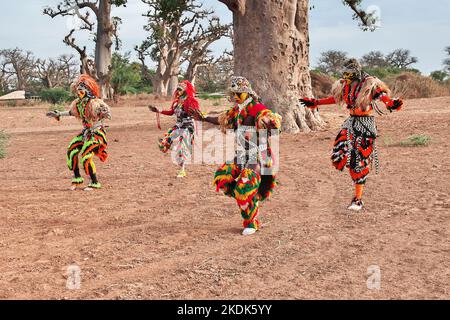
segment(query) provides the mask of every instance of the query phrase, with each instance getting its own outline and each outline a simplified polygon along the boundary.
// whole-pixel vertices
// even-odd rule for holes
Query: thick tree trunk
[[[322,127],[324,123],[317,112],[312,112],[299,105],[298,98],[304,96],[312,96],[311,83],[309,72],[309,43],[308,20],[308,0],[263,1],[259,0],[221,0],[233,11],[234,37],[234,48],[235,74],[248,78],[254,89],[261,97],[264,103],[278,112],[283,116],[283,131],[294,132],[316,130]]]
[[[168,95],[172,95],[178,85],[178,77],[180,73],[180,68],[181,50],[178,43],[177,42],[172,45],[177,47],[169,51],[168,60],[168,64],[166,72],[166,74],[168,81],[168,86],[167,90]]]
[[[112,52],[112,33],[113,33],[111,21],[111,4],[109,0],[99,0],[99,7],[97,19],[97,29],[95,55],[95,63],[98,81],[101,89],[101,94],[102,98],[112,98],[113,94],[110,82],[111,74]]]
[[[189,63],[186,73],[186,79],[190,82],[191,82],[194,87],[195,85],[197,72],[198,68],[198,64]]]
[[[167,91],[168,95],[172,95],[176,89],[178,85],[179,81],[178,80],[178,76],[172,75],[174,76],[171,76],[168,83],[168,87]]]

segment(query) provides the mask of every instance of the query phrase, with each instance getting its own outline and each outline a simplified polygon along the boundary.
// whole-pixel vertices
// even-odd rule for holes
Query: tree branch
[[[244,16],[246,11],[246,1],[248,0],[218,0],[223,3],[233,12],[242,15],[240,16]]]

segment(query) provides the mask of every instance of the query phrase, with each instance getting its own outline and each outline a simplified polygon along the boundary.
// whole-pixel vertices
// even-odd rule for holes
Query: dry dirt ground
[[[334,170],[329,159],[332,142],[347,114],[335,106],[321,108],[321,112],[329,127],[322,132],[281,136],[279,186],[271,199],[261,209],[263,228],[253,236],[241,236],[241,219],[234,200],[214,191],[210,183],[217,165],[191,165],[186,179],[176,179],[176,169],[169,156],[159,152],[156,141],[164,133],[156,128],[154,115],[144,107],[150,101],[129,99],[114,107],[108,133],[110,158],[107,163],[96,162],[104,189],[95,192],[69,191],[70,175],[65,163],[65,152],[70,139],[79,132],[80,124],[75,120],[66,118],[59,123],[44,116],[49,106],[0,107],[1,128],[10,134],[6,158],[0,160],[0,299],[361,299],[450,299],[450,139],[450,97],[407,101],[402,112],[378,118],[380,173],[369,177],[365,197],[366,209],[360,213],[351,213],[346,210],[353,193],[349,175]],[[406,147],[396,144],[414,134],[424,134],[432,138],[430,146]],[[78,265],[81,271],[81,289],[67,289],[67,270],[69,265]],[[379,266],[381,273],[381,288],[368,289],[369,266]],[[163,130],[174,124],[174,117],[163,117]],[[222,110],[222,106],[208,104],[207,110]]]

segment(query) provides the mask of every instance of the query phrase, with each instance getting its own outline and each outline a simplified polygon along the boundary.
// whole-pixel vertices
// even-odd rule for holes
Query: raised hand
[[[299,99],[301,104],[302,104],[306,107],[312,108],[316,108],[318,105],[318,100],[313,98],[303,98]]]
[[[388,103],[387,108],[391,113],[393,110],[398,111],[400,110],[403,104],[403,103],[402,99],[396,98],[394,99],[393,99]]]
[[[45,116],[54,118],[59,121],[60,120],[60,116],[59,111],[55,110],[54,111],[50,111],[45,114],[47,115]]]
[[[148,105],[149,110],[153,112],[158,113],[160,112],[158,108],[154,106],[150,105],[149,107]]]

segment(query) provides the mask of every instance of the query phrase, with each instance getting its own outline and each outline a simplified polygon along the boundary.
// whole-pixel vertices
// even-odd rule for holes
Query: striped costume
[[[215,172],[214,184],[217,191],[222,190],[225,195],[232,197],[237,201],[243,221],[243,228],[258,230],[260,226],[258,218],[259,210],[259,204],[270,196],[276,184],[276,176],[272,169],[273,161],[268,136],[271,131],[265,129],[279,129],[281,125],[281,117],[250,97],[242,104],[237,104],[219,116],[219,123],[223,131],[231,129],[236,132],[237,146],[236,154],[233,162],[224,164]]]
[[[171,115],[175,114],[177,118],[176,124],[166,132],[163,138],[159,140],[159,147],[162,152],[165,153],[172,149],[175,153],[175,162],[181,167],[191,159],[192,153],[192,148],[194,141],[194,132],[195,126],[194,119],[183,109],[183,100],[179,99],[176,104],[172,106],[171,110],[167,111],[163,111],[160,113],[167,115]]]
[[[83,129],[69,144],[67,152],[67,166],[74,174],[71,190],[74,190],[85,181],[80,175],[79,160],[86,174],[90,176],[91,181],[85,190],[99,189],[102,185],[97,181],[96,168],[93,159],[94,155],[98,157],[102,162],[106,161],[108,155],[106,150],[107,144],[106,136],[103,123],[104,119],[111,119],[111,114],[109,106],[98,97],[100,93],[100,89],[94,79],[84,73],[72,87],[73,91],[77,93],[78,98],[72,102],[71,106],[69,111],[56,111],[48,112],[47,116],[54,117],[59,121],[62,116],[73,116],[81,120],[83,125]]]
[[[375,162],[375,167],[378,171],[378,160],[375,141],[377,136],[377,130],[373,114],[373,109],[379,114],[384,114],[379,108],[376,101],[381,100],[386,106],[389,111],[400,110],[403,103],[401,99],[391,99],[389,90],[385,84],[377,78],[369,75],[361,71],[359,64],[355,59],[350,59],[347,64],[343,79],[338,80],[332,87],[332,96],[324,99],[300,99],[303,104],[312,108],[322,105],[335,103],[341,105],[346,106],[351,116],[345,120],[335,140],[331,158],[334,167],[341,171],[348,167],[352,179],[355,185],[355,196],[349,209],[358,210],[362,209],[362,191],[373,161]]]
[[[177,119],[176,124],[166,132],[163,138],[159,140],[159,147],[162,152],[165,153],[172,149],[172,155],[177,165],[181,167],[177,177],[186,177],[185,165],[191,160],[194,138],[195,123],[191,113],[199,108],[198,102],[195,97],[195,88],[189,81],[185,80],[178,84],[177,88],[173,94],[174,98],[170,110],[159,111],[156,107],[150,107],[151,110],[165,115],[176,115]],[[160,127],[159,122],[159,114],[158,117],[158,127]]]
[[[92,183],[98,183],[96,175],[96,167],[93,161],[94,154],[104,163],[108,156],[106,149],[107,145],[106,133],[103,124],[103,119],[110,116],[110,111],[108,106],[100,99],[86,97],[83,99],[78,99],[73,102],[70,113],[82,121],[83,125],[83,129],[81,133],[71,140],[67,153],[67,163],[69,170],[73,171],[75,177],[73,181],[74,185],[83,183],[83,179],[80,174],[78,161],[81,160],[81,164],[86,174],[90,176]]]

